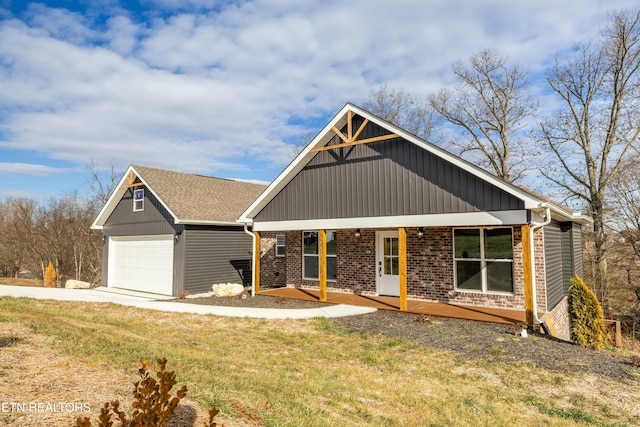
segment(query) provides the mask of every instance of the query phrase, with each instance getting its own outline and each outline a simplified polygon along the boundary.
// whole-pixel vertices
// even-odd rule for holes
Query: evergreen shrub
[[[608,332],[604,322],[604,313],[599,301],[593,292],[578,275],[574,275],[571,280],[569,291],[569,308],[571,323],[571,337],[574,342],[583,347],[598,350],[604,349],[608,339]]]

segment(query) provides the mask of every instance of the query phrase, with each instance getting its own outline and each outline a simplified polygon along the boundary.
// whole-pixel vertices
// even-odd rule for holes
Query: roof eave
[[[132,164],[130,165],[125,172],[122,178],[118,183],[115,189],[91,226],[91,229],[102,229],[108,219],[127,190],[127,188],[122,188],[125,182],[127,177],[132,170],[142,183],[154,196],[169,213],[173,218],[176,223],[178,223],[179,219],[175,214],[154,191],[153,189],[139,173]]]

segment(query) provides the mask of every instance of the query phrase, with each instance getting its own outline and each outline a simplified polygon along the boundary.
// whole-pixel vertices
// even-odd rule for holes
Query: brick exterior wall
[[[552,311],[545,314],[541,320],[545,322],[550,328],[555,337],[567,341],[571,341],[571,333],[570,318],[568,308],[568,297],[565,297]]]
[[[267,232],[260,232],[260,276],[261,288],[281,287],[286,285],[286,279],[287,257],[276,256],[276,235],[285,233]],[[288,248],[288,241],[286,247]]]
[[[536,289],[537,307],[539,313],[544,313],[547,311],[546,296],[546,282],[545,263],[544,240],[543,229],[537,229],[534,233],[534,242],[535,252],[534,257],[535,261]]]
[[[417,228],[407,228],[407,290],[408,298],[446,303],[524,310],[524,289],[521,227],[513,226],[514,254],[513,268],[514,274],[514,294],[485,294],[480,292],[456,291],[454,283],[453,227],[435,227],[425,228],[422,239],[417,236]],[[355,238],[355,229],[337,230],[337,281],[327,281],[327,290],[333,292],[353,292],[365,295],[376,295],[376,230],[361,230],[361,237]],[[275,258],[275,235],[280,233],[262,233],[262,270],[261,278],[263,287],[269,287],[271,280],[274,284],[305,289],[319,289],[319,282],[315,280],[303,280],[302,275],[302,232],[298,231],[286,232],[286,263],[283,263],[284,258]],[[535,234],[536,260],[537,300],[539,312],[546,313],[546,301],[544,259],[544,243],[542,231],[538,230]],[[283,280],[281,271],[287,271]],[[275,272],[280,272],[280,276],[275,276]]]
[[[368,295],[376,295],[376,255],[375,230],[361,230],[361,237],[355,238],[355,230],[339,230],[337,233],[337,279],[336,284],[338,288],[345,289],[359,294]]]

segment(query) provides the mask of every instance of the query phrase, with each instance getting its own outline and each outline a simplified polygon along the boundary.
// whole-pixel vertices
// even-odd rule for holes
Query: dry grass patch
[[[32,279],[18,278],[0,277],[0,285],[5,284],[5,285],[22,286],[43,287],[44,285],[43,280]]]
[[[0,350],[0,404],[4,404],[0,417],[0,425],[64,427],[74,426],[77,416],[89,416],[92,420],[96,420],[104,403],[116,399],[120,400],[126,409],[130,408],[133,383],[137,378],[125,371],[114,369],[107,363],[87,363],[56,350],[55,337],[34,333],[24,325],[9,323],[0,323],[0,336],[10,336],[18,338],[15,343]],[[177,409],[172,426],[178,427],[201,425],[209,418],[202,406],[191,400],[183,399]],[[227,424],[231,427],[239,424]]]
[[[29,341],[43,338],[42,350],[33,349],[32,364],[22,368],[28,371],[40,369],[38,362],[47,359],[47,369],[56,370],[61,379],[77,365],[79,377],[68,385],[87,386],[103,369],[107,378],[118,377],[108,399],[115,397],[113,392],[126,393],[140,361],[167,357],[169,368],[176,371],[178,384],[187,384],[190,398],[204,408],[214,405],[222,411],[222,418],[246,425],[323,427],[329,425],[370,426],[400,425],[409,426],[447,425],[466,426],[484,425],[499,426],[528,425],[572,426],[595,425],[633,425],[637,413],[613,402],[620,397],[602,393],[608,389],[624,388],[631,402],[640,400],[637,383],[625,384],[607,380],[593,390],[602,394],[601,398],[576,393],[575,388],[588,376],[564,374],[537,369],[529,365],[462,361],[451,352],[431,349],[408,341],[367,334],[351,334],[326,319],[304,320],[280,320],[242,319],[150,311],[107,304],[77,303],[0,298],[0,325],[21,328],[6,333],[25,334]],[[12,383],[23,381],[17,374],[8,381],[2,398],[11,398]],[[91,398],[98,402],[107,400],[101,397]],[[558,397],[566,398],[560,407]]]

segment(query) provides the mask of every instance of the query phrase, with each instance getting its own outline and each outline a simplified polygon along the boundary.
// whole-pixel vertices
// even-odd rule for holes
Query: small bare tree
[[[300,134],[297,141],[293,143],[291,147],[294,158],[303,151],[308,144],[314,137],[311,132],[305,132]]]
[[[593,218],[595,254],[594,290],[603,303],[607,292],[607,241],[605,231],[605,198],[612,182],[639,141],[640,131],[640,9],[615,12],[611,17],[601,39],[596,42],[577,46],[574,58],[562,63],[557,61],[547,80],[552,90],[561,100],[560,110],[555,116],[541,124],[542,139],[552,154],[549,166],[541,171],[544,176],[570,196],[586,203]]]
[[[528,169],[526,165],[532,165],[531,158],[534,152],[526,143],[527,139],[524,132],[527,122],[535,113],[538,105],[537,101],[528,91],[528,72],[516,64],[510,64],[505,56],[491,50],[484,50],[471,56],[467,62],[458,62],[451,67],[459,83],[457,90],[444,89],[429,97],[429,104],[445,121],[462,130],[467,139],[453,141],[452,145],[459,150],[460,154],[477,153],[480,165],[507,181],[519,181]],[[522,161],[527,157],[527,162]]]

